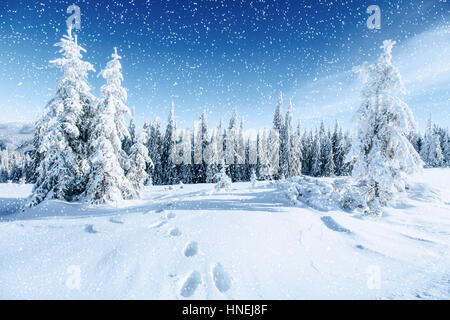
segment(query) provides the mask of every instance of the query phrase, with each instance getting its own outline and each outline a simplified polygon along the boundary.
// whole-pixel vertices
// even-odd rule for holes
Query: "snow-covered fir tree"
[[[33,143],[33,147],[31,153],[31,158],[32,160],[29,169],[28,174],[27,172],[28,177],[27,181],[31,183],[36,183],[38,176],[38,169],[42,160],[44,156],[44,151],[39,147],[41,146],[44,132],[47,130],[51,120],[52,119],[51,114],[46,114],[45,116],[41,115],[39,117],[35,122],[34,126]]]
[[[321,152],[322,148],[321,144],[320,133],[316,130],[314,137],[312,141],[312,145],[310,151],[311,170],[310,173],[311,175],[316,177],[321,176],[322,172]]]
[[[150,125],[145,126],[144,130],[148,138],[146,145],[149,152],[149,156],[152,160],[154,165],[147,167],[147,172],[151,177],[153,184],[163,184],[161,173],[162,173],[162,163],[161,159],[162,153],[162,142],[163,140],[161,132],[161,121],[157,116]]]
[[[267,141],[266,153],[267,167],[266,176],[270,179],[276,179],[280,177],[280,142],[279,131],[275,129],[271,129]]]
[[[149,176],[146,170],[148,166],[153,166],[153,163],[151,159],[148,155],[148,150],[144,144],[148,139],[144,131],[136,138],[136,142],[132,146],[130,150],[130,168],[126,175],[127,179],[129,180],[133,187],[134,195],[135,198],[140,198],[142,189],[145,183],[152,184]]]
[[[117,202],[124,199],[131,199],[137,195],[130,182],[125,176],[125,170],[129,170],[130,166],[127,155],[122,148],[122,141],[130,136],[125,123],[124,116],[130,113],[128,108],[125,103],[127,96],[127,92],[121,85],[123,78],[121,70],[120,56],[117,53],[116,47],[111,59],[107,64],[105,69],[99,73],[106,80],[106,84],[102,86],[101,90],[102,98],[98,103],[96,120],[93,125],[92,132],[89,143],[89,147],[92,154],[89,158],[90,169],[88,175],[88,180],[85,193],[87,200],[92,203],[98,203]]]
[[[312,169],[312,154],[313,138],[312,131],[308,131],[310,132],[305,132],[302,136],[301,144],[302,146],[302,174],[307,175],[311,175]]]
[[[290,133],[289,146],[288,160],[289,166],[288,177],[292,177],[296,176],[301,175],[302,171],[302,162],[303,158],[302,151],[303,147],[302,146],[302,137],[300,128],[300,124],[298,124],[297,129],[295,133]]]
[[[244,122],[242,118],[241,121],[240,126],[238,132],[236,145],[237,155],[237,161],[236,165],[237,169],[236,176],[236,181],[242,181],[246,179],[246,159],[244,133]]]
[[[220,169],[220,164],[224,161],[221,150],[223,149],[223,140],[221,130],[216,130],[212,135],[210,142],[207,146],[204,156],[205,156],[206,168],[206,182],[209,183],[215,182],[216,176]]]
[[[342,130],[337,121],[336,121],[333,133],[331,139],[333,159],[334,169],[336,175],[339,176],[344,174],[345,158],[346,152],[344,143]]]
[[[176,168],[173,162],[173,158],[174,146],[176,139],[176,125],[174,115],[174,103],[172,102],[166,130],[163,141],[162,146],[162,156],[161,154],[162,169],[161,178],[164,184],[173,184],[177,182]]]
[[[290,150],[291,152],[290,146],[293,135],[292,124],[292,102],[290,99],[289,103],[289,107],[285,118],[284,123],[281,129],[280,136],[280,174],[286,177],[289,177],[289,170]]]
[[[278,148],[279,154],[278,158],[280,162],[278,166],[278,172],[274,173],[274,177],[277,178],[283,174],[285,175],[285,170],[287,170],[287,160],[286,158],[287,154],[285,150],[286,141],[283,140],[286,138],[286,134],[284,132],[283,108],[283,97],[282,92],[280,92],[276,109],[274,114],[273,121],[273,130],[279,131],[275,136],[275,133],[271,134],[272,138],[278,137],[278,142],[272,141],[270,143],[277,144]]]
[[[60,47],[61,57],[50,62],[64,73],[62,78],[58,81],[56,95],[47,105],[44,116],[45,125],[36,151],[42,155],[38,170],[38,177],[28,204],[35,205],[49,198],[72,200],[76,199],[84,190],[86,183],[85,179],[88,168],[87,162],[88,154],[87,144],[88,140],[86,125],[92,123],[88,117],[92,115],[93,106],[96,98],[90,93],[91,88],[87,80],[88,71],[94,71],[93,65],[82,60],[82,53],[86,50],[77,44],[77,37],[72,35],[72,30],[69,26],[67,33],[56,46]]]
[[[333,152],[331,139],[330,134],[326,132],[325,127],[323,121],[322,121],[319,132],[320,146],[320,166],[321,164],[320,172],[320,176],[333,176],[334,174],[335,167],[333,159]]]
[[[234,182],[238,179],[238,163],[240,162],[239,158],[238,149],[238,137],[239,133],[238,122],[238,116],[237,109],[234,109],[232,116],[230,120],[228,128],[226,131],[224,139],[225,147],[224,151],[225,153],[225,162],[227,166],[227,171]]]
[[[428,121],[427,130],[424,136],[420,154],[427,167],[439,167],[443,166],[444,162],[444,158],[441,146],[441,142],[440,138],[435,129],[432,123],[430,118]]]
[[[206,182],[206,177],[207,163],[204,158],[207,148],[209,144],[209,137],[206,112],[204,111],[200,118],[200,122],[197,129],[197,133],[196,137],[194,141],[195,145],[194,146],[194,174],[195,172],[194,181],[197,182]]]
[[[215,189],[218,190],[228,190],[230,189],[232,185],[232,181],[230,177],[227,175],[226,170],[226,166],[224,162],[223,164],[222,162],[220,171],[217,175],[216,179],[217,183],[216,182]]]
[[[281,132],[284,125],[283,114],[283,97],[282,92],[280,92],[276,109],[274,114],[273,123],[273,129],[277,130],[280,132]]]
[[[390,40],[385,40],[382,46],[383,52],[377,62],[370,65],[366,63],[354,70],[359,72],[364,85],[362,93],[363,102],[357,113],[358,129],[353,145],[352,155],[355,160],[352,175],[357,180],[366,185],[366,199],[369,204],[371,212],[380,213],[380,205],[385,205],[391,200],[396,191],[404,190],[406,186],[406,175],[419,169],[422,165],[420,158],[407,138],[409,133],[416,130],[414,119],[409,107],[395,93],[405,91],[397,68],[392,63],[392,49],[395,42]]]
[[[263,142],[263,136],[261,130],[259,130],[257,134],[256,141],[256,161],[256,173],[257,177],[262,177],[262,170],[263,160],[265,152],[264,145],[265,147],[265,142]]]
[[[135,109],[133,108],[131,112],[131,115],[130,120],[128,125],[128,129],[125,127],[125,132],[124,136],[122,140],[122,148],[128,156],[131,152],[131,146],[136,143],[136,132],[135,113]]]

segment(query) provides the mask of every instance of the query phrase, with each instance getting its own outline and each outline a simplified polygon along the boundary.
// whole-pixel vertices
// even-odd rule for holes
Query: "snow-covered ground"
[[[316,210],[300,203],[293,205],[280,185],[261,182],[253,189],[250,183],[234,183],[231,191],[217,192],[211,184],[147,187],[142,200],[125,202],[115,206],[90,207],[86,205],[51,201],[24,212],[15,213],[31,189],[30,185],[0,184],[0,298],[57,298],[232,299],[321,299],[325,298],[362,299],[366,298],[405,299],[450,298],[450,169],[428,169],[416,176],[408,193],[401,196],[394,207],[386,208],[383,217],[369,217],[337,210]]]

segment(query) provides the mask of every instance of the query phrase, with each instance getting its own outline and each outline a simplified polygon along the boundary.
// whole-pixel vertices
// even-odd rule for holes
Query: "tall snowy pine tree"
[[[74,200],[78,198],[84,190],[86,183],[85,179],[88,168],[87,162],[88,154],[87,141],[88,143],[87,125],[92,123],[90,119],[96,98],[90,93],[91,88],[87,80],[88,71],[95,71],[91,64],[82,60],[82,53],[86,50],[77,44],[77,38],[73,36],[71,27],[69,27],[66,34],[57,44],[63,57],[50,62],[63,72],[63,76],[58,82],[56,96],[47,104],[44,117],[46,123],[37,150],[42,156],[38,170],[38,177],[28,204],[35,205],[46,199],[57,199]]]
[[[85,195],[89,202],[94,203],[99,203],[116,202],[125,199],[130,199],[136,197],[136,193],[128,180],[125,176],[125,169],[129,168],[128,158],[126,154],[122,149],[122,140],[130,137],[124,119],[124,115],[130,114],[128,107],[124,104],[127,98],[127,92],[121,85],[123,78],[121,71],[120,57],[117,53],[117,48],[112,55],[112,60],[108,62],[106,68],[99,73],[108,82],[101,89],[102,99],[98,105],[96,120],[93,127],[89,146],[92,153],[89,159],[90,168]]]
[[[404,190],[406,186],[406,175],[420,169],[422,162],[419,156],[407,138],[410,132],[416,129],[412,113],[407,105],[395,95],[395,91],[403,92],[404,88],[398,70],[392,63],[392,48],[395,42],[390,40],[384,40],[382,48],[383,52],[378,61],[371,65],[365,64],[354,70],[360,73],[364,86],[362,93],[363,102],[357,113],[358,127],[357,135],[352,146],[352,155],[355,159],[354,168],[352,173],[353,177],[366,185],[366,199],[372,213],[380,214],[380,205],[386,205],[392,198],[396,190]]]

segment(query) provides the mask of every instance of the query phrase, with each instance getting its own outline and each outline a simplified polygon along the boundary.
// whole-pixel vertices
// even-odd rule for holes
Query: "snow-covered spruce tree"
[[[392,48],[395,42],[390,40],[385,40],[382,46],[383,52],[377,62],[370,65],[366,63],[353,70],[359,72],[364,85],[362,93],[363,102],[357,113],[358,131],[352,146],[352,155],[355,159],[352,176],[365,185],[367,189],[365,194],[371,213],[380,214],[380,205],[387,205],[397,191],[403,191],[406,186],[406,175],[420,169],[423,162],[406,137],[410,132],[416,130],[416,126],[412,113],[406,103],[396,96],[396,92],[405,92],[398,69],[391,63],[392,53]]]
[[[273,123],[273,129],[277,130],[280,132],[281,132],[284,125],[283,114],[283,97],[282,92],[280,92],[276,109],[274,114]]]
[[[271,169],[270,162],[270,158],[271,152],[268,150],[269,146],[269,141],[267,129],[263,129],[259,134],[258,145],[258,150],[259,172],[259,178],[262,180],[267,180],[272,178],[273,173]]]
[[[251,176],[251,173],[256,170],[256,155],[257,157],[256,148],[256,141],[252,139],[248,138],[247,138],[245,142],[245,162],[243,175],[242,180],[245,181],[249,181]]]
[[[200,118],[200,122],[197,129],[197,132],[194,143],[194,183],[202,183],[206,182],[206,176],[207,164],[204,158],[206,150],[209,144],[209,137],[206,112],[204,110]]]
[[[130,113],[128,108],[125,104],[127,97],[127,92],[121,85],[123,78],[121,70],[120,56],[117,54],[116,47],[111,59],[107,64],[105,69],[101,71],[99,75],[106,79],[106,84],[102,86],[101,91],[102,99],[99,101],[97,109],[97,116],[93,126],[89,143],[89,147],[91,154],[89,158],[90,169],[88,175],[88,180],[84,196],[90,203],[97,204],[112,202],[116,202],[125,199],[130,199],[136,197],[133,187],[125,176],[125,169],[129,168],[128,158],[122,147],[122,142],[125,138],[129,138],[129,134],[125,123],[124,116]]]
[[[443,156],[444,161],[443,166],[450,167],[450,137],[448,131],[445,131],[445,134],[443,142],[442,141],[441,145]]]
[[[449,145],[450,141],[449,140],[449,133],[447,128],[447,130],[435,124],[434,123],[433,128],[434,134],[438,136],[439,138],[439,143],[441,148],[441,152],[443,157],[443,161],[442,166],[444,167],[449,165],[449,152],[450,154]]]
[[[313,176],[318,177],[322,175],[321,151],[321,143],[320,134],[321,133],[316,130],[312,143],[310,153],[311,153],[310,157],[311,161],[311,169],[310,174]]]
[[[329,133],[325,131],[324,123],[322,121],[319,133],[320,145],[320,162],[321,166],[320,173],[321,176],[333,176],[335,167],[333,159],[333,155],[331,137]]]
[[[42,156],[38,169],[38,177],[28,204],[30,206],[38,204],[44,200],[50,198],[70,200],[76,199],[84,190],[86,183],[85,179],[88,168],[87,163],[87,138],[86,123],[91,122],[88,118],[91,114],[95,100],[94,96],[90,93],[91,88],[87,80],[88,71],[95,71],[91,64],[82,60],[82,53],[86,50],[77,44],[77,38],[72,35],[70,26],[66,34],[56,46],[61,48],[62,57],[52,61],[50,63],[60,69],[64,74],[57,84],[57,91],[55,97],[47,104],[44,116],[46,123],[37,150]]]
[[[291,176],[289,175],[290,145],[293,136],[292,123],[292,102],[290,99],[289,104],[289,108],[286,114],[285,120],[280,133],[280,172],[283,176],[287,177]]]
[[[228,190],[230,189],[232,185],[232,181],[230,177],[227,175],[226,171],[226,167],[225,163],[222,162],[220,171],[217,175],[216,179],[217,183],[216,182],[215,189],[218,190]]]
[[[423,143],[420,155],[422,159],[425,163],[427,167],[439,167],[443,166],[444,162],[444,158],[441,146],[440,136],[436,132],[436,130],[431,121],[431,118],[429,118],[426,132],[424,136]]]
[[[257,134],[256,141],[256,173],[257,177],[262,178],[262,170],[263,160],[265,152],[265,144],[263,141],[263,137],[261,131],[259,130]]]
[[[236,181],[244,181],[246,176],[246,167],[245,162],[246,164],[245,154],[245,150],[244,129],[244,123],[242,118],[241,121],[237,136],[236,146],[237,154],[237,172]]]
[[[279,131],[275,129],[270,129],[269,136],[267,140],[266,157],[267,163],[267,170],[266,172],[269,179],[275,179],[280,178],[279,171],[280,173],[280,142]]]
[[[161,123],[159,118],[157,117],[145,130],[148,137],[149,137],[146,146],[149,152],[149,157],[152,159],[154,166],[147,166],[147,173],[151,176],[153,184],[157,185],[162,184],[162,163],[161,161],[162,143],[163,140],[161,132]]]
[[[183,155],[185,158],[182,165],[182,169],[180,173],[180,179],[185,183],[193,183],[194,179],[194,175],[192,161],[193,160],[192,149],[193,133],[189,130],[182,130]]]
[[[277,142],[279,154],[278,157],[279,161],[278,172],[274,173],[274,178],[277,179],[282,175],[286,175],[287,166],[287,155],[285,145],[286,147],[286,140],[285,142],[286,135],[284,132],[283,108],[283,97],[282,92],[280,92],[276,109],[275,110],[273,121],[273,130],[278,131],[278,134],[277,134],[279,141]],[[276,137],[273,134],[272,137]]]
[[[336,122],[334,130],[334,131],[331,138],[333,157],[333,162],[335,167],[334,170],[336,175],[339,176],[343,175],[344,171],[345,161],[345,149],[342,130],[339,125],[337,121]]]
[[[302,149],[302,174],[307,175],[312,175],[312,152],[313,140],[312,131],[309,131],[309,133],[305,132],[302,136],[302,143],[301,141]]]
[[[126,131],[122,140],[122,149],[124,150],[125,154],[129,155],[131,153],[131,149],[132,145],[136,143],[136,133],[135,114],[135,110],[133,107],[131,114],[130,120],[128,125],[128,129]]]
[[[223,158],[222,154],[223,144],[222,129],[213,132],[210,143],[208,145],[206,151],[204,155],[205,161],[207,163],[206,176],[206,182],[209,183],[215,182],[216,177],[220,170],[219,169],[220,164],[223,163]]]
[[[127,173],[126,177],[130,182],[132,184],[135,198],[140,198],[142,189],[145,183],[151,185],[152,183],[146,169],[148,165],[153,166],[152,160],[148,154],[148,150],[144,145],[148,138],[144,131],[136,138],[136,142],[132,146],[130,150],[130,168]]]
[[[289,168],[288,177],[298,176],[301,175],[302,169],[302,139],[300,127],[300,124],[298,124],[296,132],[292,134],[289,140],[289,155],[288,159],[289,163]]]
[[[175,184],[177,179],[176,168],[173,159],[174,146],[176,139],[176,125],[174,115],[174,103],[172,102],[171,106],[171,110],[169,115],[166,129],[162,144],[162,148],[161,159],[162,166],[161,179],[163,184]]]
[[[29,167],[29,171],[27,173],[27,183],[36,183],[38,176],[38,169],[41,162],[45,154],[39,149],[42,143],[43,133],[47,130],[49,125],[52,118],[49,113],[45,116],[40,115],[38,119],[34,124],[33,147],[31,151],[31,162]]]
[[[225,155],[224,155],[226,163],[227,169],[232,180],[232,181],[236,181],[238,178],[238,165],[239,161],[238,144],[239,131],[238,124],[238,114],[236,109],[234,108],[232,116],[230,119],[229,125],[225,135]]]

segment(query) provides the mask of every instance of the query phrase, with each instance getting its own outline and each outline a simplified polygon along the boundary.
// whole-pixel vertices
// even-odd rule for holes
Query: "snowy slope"
[[[450,298],[450,169],[430,169],[415,177],[411,189],[398,200],[395,206],[387,209],[381,218],[363,217],[337,210],[319,211],[301,204],[294,205],[277,185],[261,181],[254,190],[249,183],[235,183],[231,191],[216,192],[211,184],[147,187],[143,200],[125,202],[114,207],[96,207],[52,201],[22,213],[14,214],[22,200],[31,190],[31,185],[0,184],[0,298],[79,298],[222,299],[277,299],[350,298],[417,299]]]

